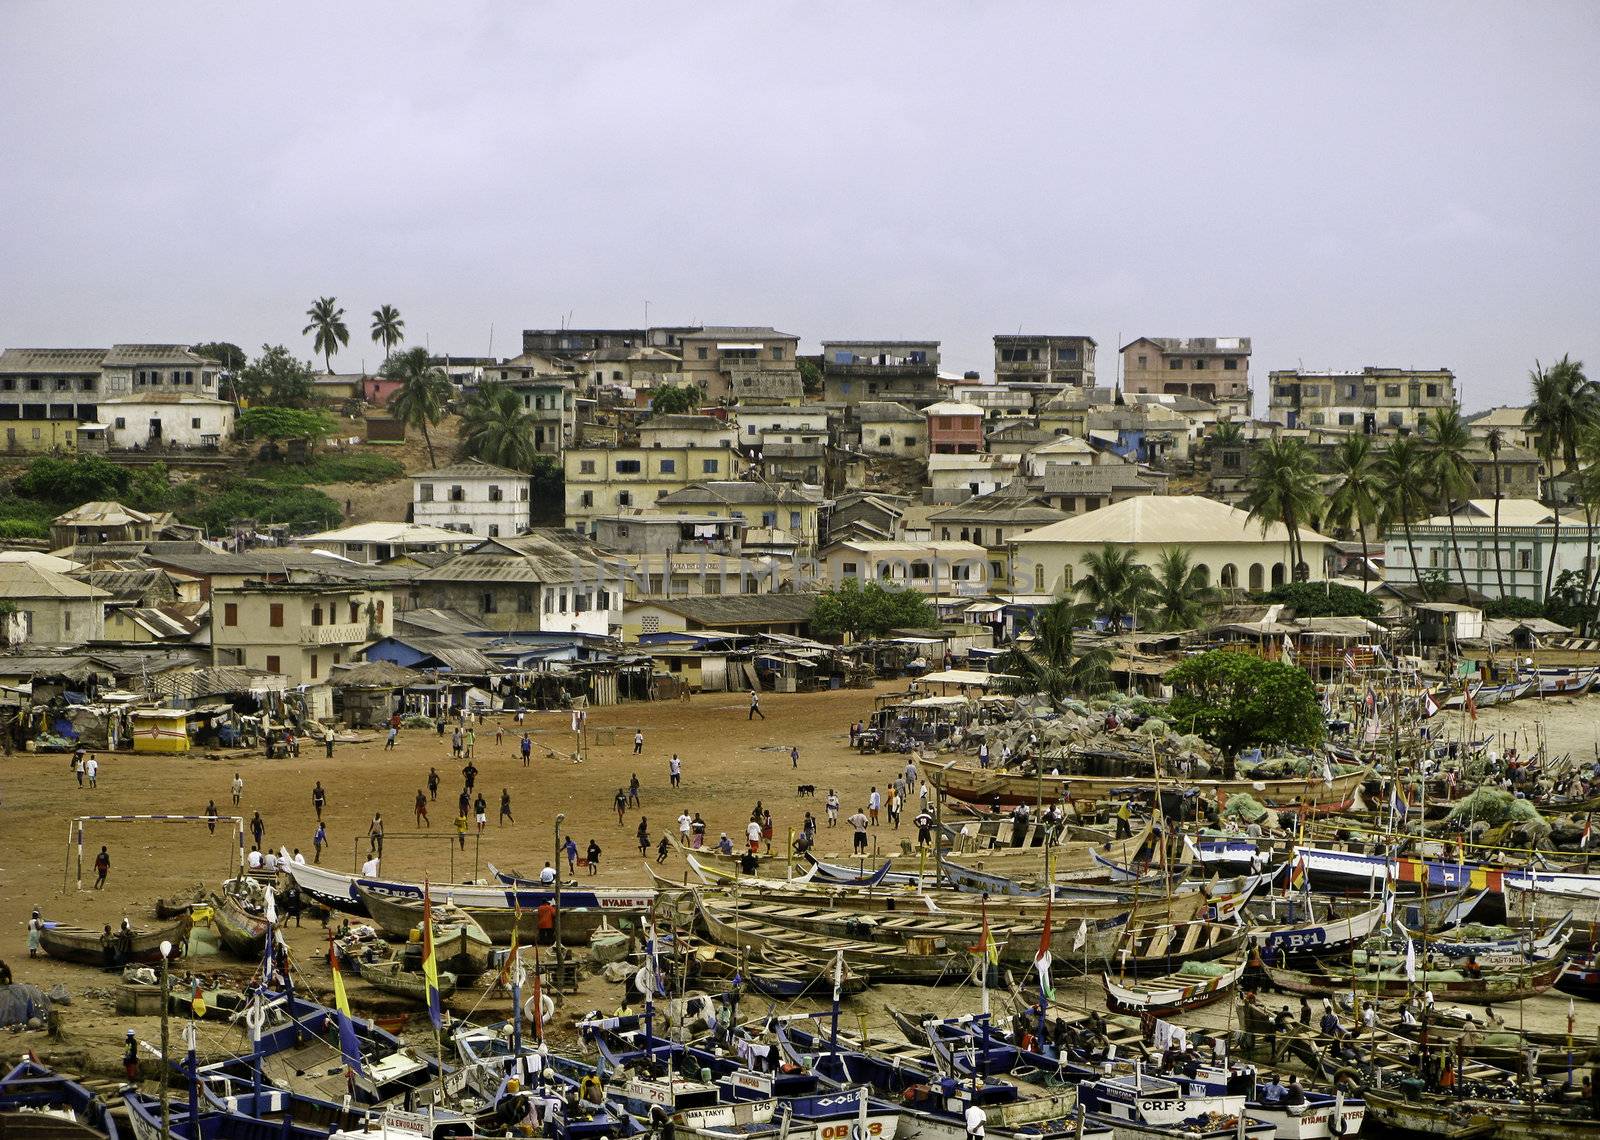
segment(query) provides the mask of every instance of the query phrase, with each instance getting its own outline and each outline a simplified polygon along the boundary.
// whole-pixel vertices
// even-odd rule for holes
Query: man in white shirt
[[[693,820],[686,808],[677,819],[680,844],[685,847],[689,847],[689,836]]]
[[[846,820],[853,827],[853,853],[864,854],[867,850],[867,828],[870,822],[866,814],[860,809]]]
[[[539,882],[543,885],[552,885],[556,882],[557,874],[555,870],[547,860],[539,875]]]
[[[262,855],[262,869],[269,874],[276,874],[278,870],[278,859],[272,852],[268,851]]]
[[[300,849],[296,848],[293,853],[292,860],[296,865],[305,865],[306,862]]]
[[[85,764],[86,775],[90,789],[97,787],[98,760],[91,754]]]
[[[258,870],[262,868],[263,864],[263,857],[260,851],[256,847],[252,847],[247,857],[247,864],[250,870]]]
[[[747,825],[747,837],[749,849],[752,853],[758,853],[762,840],[762,831],[761,824],[752,819]]]
[[[969,1104],[964,1116],[967,1140],[983,1140],[985,1134],[986,1116],[984,1111],[978,1104]]]
[[[375,854],[368,858],[362,865],[362,875],[366,877],[376,877],[379,872],[379,859]]]

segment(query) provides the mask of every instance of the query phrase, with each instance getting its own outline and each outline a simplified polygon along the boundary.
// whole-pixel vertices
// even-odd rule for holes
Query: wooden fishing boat
[[[1410,980],[1402,969],[1361,970],[1337,969],[1330,964],[1318,971],[1265,967],[1267,975],[1279,989],[1295,993],[1320,995],[1353,992],[1379,999],[1403,999],[1413,992],[1431,991],[1437,1000],[1481,1004],[1515,1001],[1550,990],[1565,965],[1559,959],[1526,967],[1499,966],[1474,979],[1458,969],[1432,968],[1418,963]]]
[[[187,912],[158,927],[134,927],[129,938],[119,940],[117,931],[113,929],[108,937],[104,932],[47,922],[41,933],[41,945],[51,957],[95,966],[122,966],[130,963],[151,964],[160,962],[162,941],[171,942],[174,957],[181,957],[186,949],[187,939],[192,927],[192,916]]]
[[[446,903],[433,906],[434,948],[440,968],[449,970],[460,978],[476,977],[488,969],[494,941],[475,917],[462,908]],[[410,940],[417,936],[422,920],[422,904],[418,901],[387,898],[358,887],[358,893],[381,933],[390,939]],[[535,926],[534,916],[525,916],[525,930],[531,931]]]
[[[736,867],[730,868],[700,860],[697,854],[685,853],[685,861],[692,875],[705,885],[745,884],[755,884],[771,889],[789,890],[807,885],[815,879],[818,869],[816,862],[808,862],[803,870],[787,878],[766,878],[759,876],[747,876]],[[672,883],[658,874],[647,864],[658,884]],[[890,864],[887,860],[883,865],[882,871],[886,873]],[[875,886],[883,880],[881,874],[876,881],[868,884]]]
[[[1565,1072],[1569,1064],[1578,1069],[1587,1068],[1597,1050],[1582,1038],[1577,1038],[1569,1052],[1565,1033],[1513,1029],[1502,1023],[1489,1022],[1485,1012],[1436,1005],[1428,1016],[1426,1029],[1420,1024],[1407,1025],[1401,1018],[1391,1015],[1380,1018],[1380,1025],[1389,1032],[1412,1042],[1419,1042],[1425,1037],[1429,1044],[1448,1047],[1455,1058],[1467,1057],[1509,1072],[1525,1071],[1529,1063],[1529,1046],[1533,1046],[1539,1072]]]
[[[386,961],[364,963],[359,977],[374,987],[385,992],[414,999],[421,1003],[427,1003],[426,980],[419,970],[408,969],[404,958],[399,955]],[[438,975],[438,985],[441,1001],[449,997],[456,989],[456,976],[448,971],[440,971]]]
[[[1380,904],[1354,913],[1337,916],[1330,915],[1319,923],[1305,920],[1274,925],[1263,925],[1259,906],[1252,913],[1253,922],[1251,932],[1260,942],[1264,950],[1270,948],[1288,956],[1329,953],[1348,949],[1365,941],[1384,920],[1384,906]]]
[[[119,1140],[118,1123],[94,1091],[44,1066],[24,1059],[0,1079],[0,1137],[18,1140]]]
[[[226,882],[222,890],[211,893],[212,924],[222,945],[235,956],[248,960],[259,960],[262,956],[269,925],[260,908],[260,891],[252,880]]]
[[[1438,1137],[1444,1140],[1478,1140],[1494,1136],[1498,1129],[1498,1122],[1494,1113],[1452,1098],[1421,1094],[1407,1095],[1396,1091],[1367,1088],[1363,1093],[1368,1115],[1373,1121],[1400,1132]]]
[[[1112,957],[1112,964],[1120,974],[1170,974],[1181,962],[1206,961],[1231,955],[1243,948],[1252,931],[1239,924],[1197,920],[1183,923],[1146,923],[1128,928]]]
[[[664,974],[683,977],[690,982],[714,981],[720,984],[736,976],[741,977],[749,988],[770,997],[791,998],[814,994],[831,994],[835,981],[833,966],[802,955],[771,947],[758,951],[735,950],[686,935],[673,935],[663,940],[657,951],[656,963]],[[837,980],[841,997],[864,992],[876,972],[871,967],[846,964]]]
[[[1555,984],[1557,989],[1573,996],[1600,1002],[1600,959],[1591,954],[1586,956],[1569,956],[1565,969]]]
[[[918,765],[925,779],[943,794],[970,803],[1007,805],[1060,802],[1068,797],[1077,804],[1090,804],[1101,800],[1125,798],[1132,791],[1149,791],[1156,783],[1153,775],[1127,777],[1032,774],[986,769],[955,761],[942,764],[923,760]],[[1370,767],[1335,775],[1330,785],[1320,773],[1288,779],[1201,779],[1163,776],[1162,782],[1169,791],[1193,792],[1206,802],[1224,801],[1234,794],[1249,794],[1268,807],[1321,814],[1347,810],[1359,786],[1372,775]]]
[[[1600,675],[1600,667],[1547,666],[1533,670],[1531,679],[1537,681],[1537,696],[1578,696],[1588,691]]]
[[[1244,973],[1246,962],[1242,956],[1231,963],[1187,961],[1178,970],[1168,974],[1134,981],[1114,977],[1109,973],[1102,973],[1102,979],[1108,1008],[1115,1012],[1163,1017],[1208,1004],[1229,996]]]

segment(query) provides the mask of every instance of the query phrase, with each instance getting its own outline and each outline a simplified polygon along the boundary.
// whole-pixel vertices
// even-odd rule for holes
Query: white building
[[[1466,583],[1472,589],[1491,597],[1501,597],[1500,580],[1505,582],[1505,596],[1542,599],[1550,557],[1555,559],[1552,583],[1566,571],[1588,571],[1590,554],[1587,529],[1581,512],[1562,512],[1558,534],[1552,509],[1533,499],[1501,499],[1497,532],[1494,499],[1470,499],[1454,509],[1454,545],[1450,528],[1450,514],[1411,523],[1409,544],[1405,529],[1396,526],[1383,535],[1386,581],[1395,584],[1412,584],[1418,581],[1411,548],[1415,547],[1416,565],[1451,584],[1459,585],[1464,567]],[[1455,547],[1460,549],[1460,564],[1456,562]]]
[[[299,539],[300,545],[334,554],[358,563],[370,564],[383,562],[412,553],[459,553],[475,545],[476,540],[458,531],[417,523],[376,521],[312,534]]]
[[[988,557],[985,548],[971,542],[953,541],[905,542],[863,541],[850,540],[831,544],[819,554],[824,582],[833,587],[851,579],[862,582],[876,581],[888,587],[913,589],[929,595],[982,595],[988,591]]]
[[[236,411],[232,403],[205,396],[171,392],[143,391],[135,394],[104,399],[99,406],[100,421],[107,426],[107,443],[114,448],[159,448],[173,446],[184,448],[215,448],[232,436]]]
[[[416,523],[488,538],[516,536],[530,530],[531,508],[531,478],[516,471],[474,460],[466,461],[412,475],[413,519]]]

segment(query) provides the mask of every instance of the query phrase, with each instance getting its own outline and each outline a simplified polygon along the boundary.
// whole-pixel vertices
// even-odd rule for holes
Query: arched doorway
[[[1273,563],[1271,574],[1271,583],[1274,588],[1283,585],[1285,580],[1286,568],[1284,563]]]
[[[1237,567],[1231,563],[1223,565],[1220,574],[1220,583],[1223,588],[1233,589],[1238,587],[1238,576]]]
[[[1264,587],[1264,570],[1262,564],[1257,563],[1251,566],[1249,573],[1249,590],[1252,592],[1260,592]]]

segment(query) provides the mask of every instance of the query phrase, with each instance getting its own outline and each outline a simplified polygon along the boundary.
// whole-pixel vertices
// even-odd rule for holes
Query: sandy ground
[[[312,848],[311,788],[318,779],[328,791],[326,865],[352,871],[373,813],[382,812],[389,836],[382,872],[392,877],[465,880],[486,873],[487,862],[533,874],[554,852],[553,816],[566,812],[566,830],[583,849],[593,837],[604,849],[597,883],[628,887],[646,882],[634,836],[642,811],[654,841],[684,808],[704,814],[712,839],[724,829],[737,841],[757,799],[771,807],[780,837],[809,809],[820,818],[827,788],[837,788],[847,813],[893,779],[902,763],[894,756],[862,756],[847,749],[847,725],[871,712],[873,692],[843,691],[762,698],[767,720],[747,720],[747,700],[739,694],[705,694],[686,703],[634,704],[591,711],[589,757],[582,765],[536,751],[532,766],[521,767],[508,717],[504,742],[496,746],[493,720],[478,733],[476,763],[489,806],[489,827],[452,856],[453,823],[461,763],[451,758],[448,737],[405,729],[395,752],[384,752],[380,733],[364,744],[339,746],[332,760],[307,747],[297,759],[267,761],[262,755],[104,756],[97,789],[78,788],[64,755],[15,754],[0,763],[0,952],[22,982],[65,983],[75,995],[54,1053],[80,1058],[79,1069],[103,1070],[114,1062],[116,1042],[129,1024],[154,1040],[153,1019],[118,1018],[109,1003],[114,977],[91,968],[26,957],[24,926],[32,906],[49,918],[82,925],[151,920],[154,901],[218,882],[227,871],[234,840],[223,826],[212,836],[199,824],[89,824],[85,859],[105,843],[113,859],[105,891],[74,889],[68,820],[79,814],[202,813],[209,798],[230,812],[230,782],[235,770],[246,780],[240,814],[262,813],[268,846]],[[1594,747],[1600,700],[1485,710],[1478,731],[1546,733],[1554,750],[1587,752]],[[965,985],[924,991],[894,986],[856,1000],[852,1015],[880,1027],[883,1002],[950,1013],[976,1010],[979,995]],[[321,946],[322,928],[310,920],[289,938],[314,987],[325,988],[327,971],[310,961]],[[530,715],[535,741],[564,752],[573,746],[567,713]],[[1522,1004],[1529,1027],[1565,1029],[1566,999],[1546,996]],[[430,830],[416,827],[412,807],[432,765],[443,779]],[[1100,1007],[1099,984],[1062,980],[1058,999],[1074,1008]],[[637,772],[644,803],[618,824],[611,799]],[[194,959],[194,967],[242,983],[250,968],[226,958]],[[592,981],[572,1002],[573,1008],[614,1004],[616,989]],[[1226,1003],[1190,1014],[1192,1024],[1226,1029],[1233,1014]],[[1578,1034],[1593,1040],[1600,1022],[1593,1005],[1578,1011]],[[848,848],[848,833],[824,827],[819,834],[824,853]],[[509,789],[516,823],[496,825],[500,789]],[[668,757],[676,751],[684,761],[682,790],[669,788]],[[373,990],[353,984],[352,1002],[378,1009]],[[876,838],[885,849],[898,849],[899,837],[884,824]],[[815,801],[796,795],[800,782],[818,786]],[[646,734],[642,755],[632,755],[635,728]],[[673,856],[662,870],[681,875],[683,865]],[[800,749],[799,769],[790,766],[789,747]],[[594,743],[614,729],[612,744]]]

